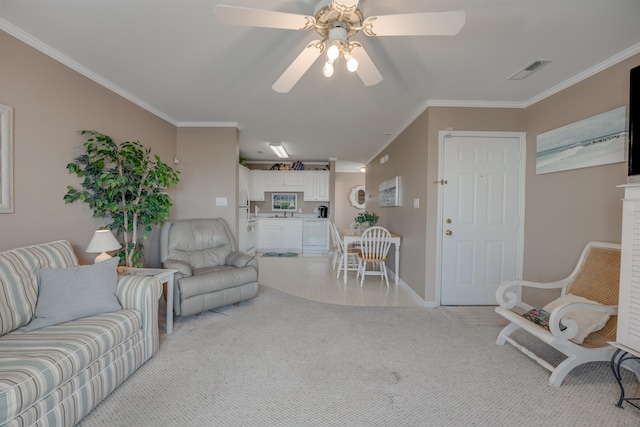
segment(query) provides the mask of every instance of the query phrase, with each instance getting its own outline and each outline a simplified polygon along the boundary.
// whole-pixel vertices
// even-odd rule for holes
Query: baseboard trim
[[[410,296],[415,302],[422,306],[426,306],[427,302],[424,301],[408,284],[398,277],[398,285],[402,287]],[[387,271],[389,274],[389,282],[394,281],[395,283],[396,275],[393,270],[387,269]]]

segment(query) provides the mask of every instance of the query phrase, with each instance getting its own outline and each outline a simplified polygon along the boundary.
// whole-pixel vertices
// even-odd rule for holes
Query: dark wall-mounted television
[[[628,183],[640,183],[640,65],[630,70],[630,88],[629,111],[629,138],[628,161]]]

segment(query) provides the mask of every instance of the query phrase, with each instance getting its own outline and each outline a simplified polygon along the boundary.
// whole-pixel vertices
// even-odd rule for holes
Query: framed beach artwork
[[[382,182],[379,186],[379,191],[378,196],[379,206],[399,206],[399,177],[397,176]]]
[[[536,160],[536,175],[614,163],[624,162],[628,131],[627,118],[627,107],[623,106],[604,113],[540,134],[537,137]]]

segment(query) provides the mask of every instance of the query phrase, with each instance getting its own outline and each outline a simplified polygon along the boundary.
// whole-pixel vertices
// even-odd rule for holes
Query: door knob
[[[450,230],[446,230],[445,233],[447,236],[450,236],[454,233]]]

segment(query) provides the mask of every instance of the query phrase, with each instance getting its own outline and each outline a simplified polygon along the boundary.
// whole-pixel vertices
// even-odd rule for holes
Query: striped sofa
[[[38,269],[45,267],[62,268],[78,266],[78,261],[68,241],[58,241],[0,252],[0,426],[73,426],[158,350],[158,301],[163,286],[158,279],[142,276],[124,276],[119,278],[116,295],[123,309],[27,332],[21,330],[34,316],[38,290]]]

